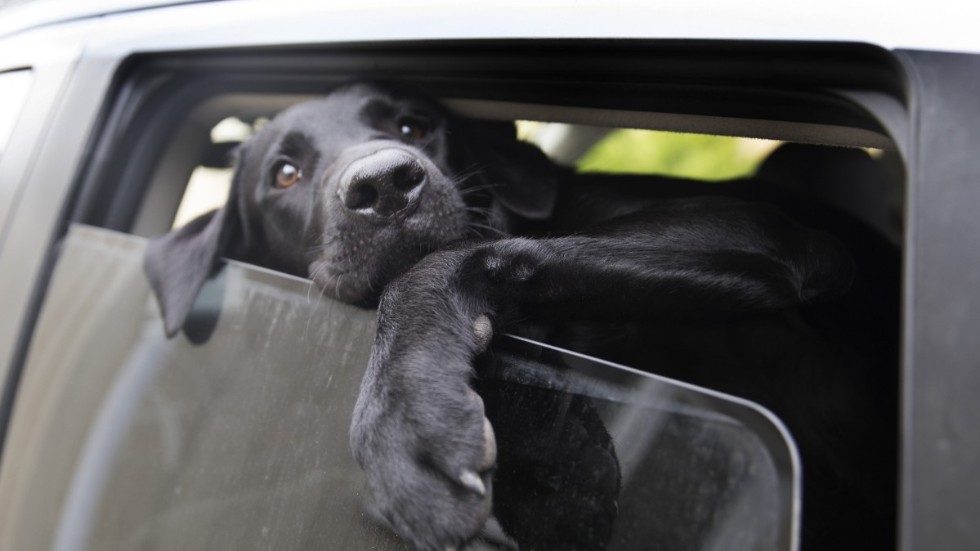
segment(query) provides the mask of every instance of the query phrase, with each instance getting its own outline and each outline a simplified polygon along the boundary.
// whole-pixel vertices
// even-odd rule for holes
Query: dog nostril
[[[378,199],[378,191],[374,186],[367,182],[355,182],[348,190],[343,199],[344,205],[348,208],[354,210],[366,209],[375,205]]]
[[[426,175],[424,168],[416,161],[412,160],[411,162],[400,165],[395,168],[393,172],[392,179],[393,186],[397,189],[403,192],[409,191],[422,184],[425,179]]]
[[[353,161],[342,175],[337,190],[343,204],[348,209],[365,214],[372,213],[383,216],[390,216],[418,203],[421,194],[419,190],[425,186],[428,176],[423,164],[404,151],[392,149],[385,149]]]

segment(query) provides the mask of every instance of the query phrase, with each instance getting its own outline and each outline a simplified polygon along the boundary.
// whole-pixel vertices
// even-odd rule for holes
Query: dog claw
[[[493,336],[493,331],[492,324],[488,316],[480,314],[474,321],[473,329],[477,353],[481,353],[486,350]]]
[[[497,452],[495,434],[489,419],[484,418],[484,437],[485,447],[483,463],[480,467],[484,470],[490,469],[495,464]]]
[[[482,496],[486,495],[486,488],[482,480],[478,474],[472,471],[465,471],[460,475],[459,480],[464,487]]]

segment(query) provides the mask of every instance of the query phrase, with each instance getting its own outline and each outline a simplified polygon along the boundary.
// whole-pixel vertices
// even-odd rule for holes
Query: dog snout
[[[344,206],[352,211],[388,216],[398,213],[415,204],[428,178],[425,168],[419,160],[409,152],[397,149],[382,149],[352,162],[341,176],[338,189],[338,194]]]

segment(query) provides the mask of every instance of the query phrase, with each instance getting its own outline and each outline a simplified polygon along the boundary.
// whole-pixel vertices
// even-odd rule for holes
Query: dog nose
[[[427,179],[426,171],[418,159],[407,152],[395,149],[385,149],[355,160],[345,171],[341,178],[338,191],[341,200],[348,209],[363,212],[372,212],[382,216],[389,216],[398,212],[415,203]]]

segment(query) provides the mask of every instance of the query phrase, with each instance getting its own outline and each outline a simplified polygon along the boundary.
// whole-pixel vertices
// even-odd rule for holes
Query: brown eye
[[[401,136],[406,139],[413,141],[418,141],[425,137],[429,131],[427,124],[422,120],[412,117],[405,117],[397,120],[398,129]]]
[[[282,163],[276,172],[275,181],[275,187],[282,189],[290,187],[298,182],[302,177],[302,171],[293,165],[288,163]]]

